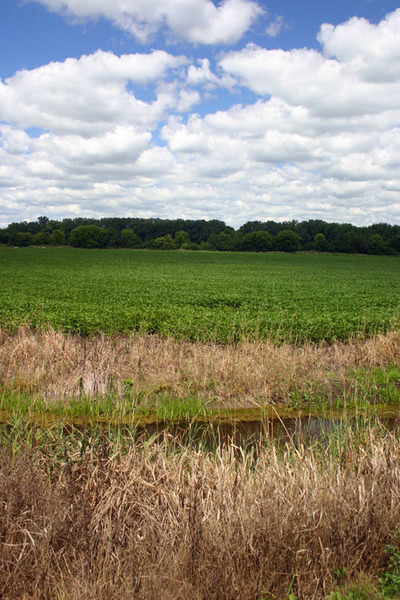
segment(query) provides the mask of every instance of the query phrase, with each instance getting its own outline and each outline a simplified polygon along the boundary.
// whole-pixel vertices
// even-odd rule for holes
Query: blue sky
[[[0,226],[44,215],[54,218],[77,216],[134,216],[170,218],[219,218],[236,227],[248,220],[320,219],[364,225],[376,222],[400,223],[400,8],[393,0],[281,1],[229,0],[220,3],[204,0],[2,0],[0,7]]]

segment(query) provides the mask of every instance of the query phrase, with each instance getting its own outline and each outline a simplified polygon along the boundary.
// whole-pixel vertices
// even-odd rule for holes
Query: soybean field
[[[323,254],[235,253],[128,250],[87,250],[67,248],[0,248],[0,326],[10,330],[25,324],[33,329],[50,327],[59,330],[87,335],[137,332],[158,334],[193,340],[229,342],[245,339],[272,339],[277,342],[332,341],[386,331],[400,324],[400,261],[398,257]]]

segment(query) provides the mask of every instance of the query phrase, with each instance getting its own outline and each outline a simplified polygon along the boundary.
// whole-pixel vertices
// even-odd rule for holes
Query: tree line
[[[327,223],[321,220],[275,222],[249,221],[236,230],[219,220],[199,220],[120,217],[96,219],[81,218],[53,220],[41,215],[36,221],[13,223],[0,231],[0,244],[22,247],[34,245],[70,246],[82,248],[138,248],[261,252],[276,251],[293,252],[301,250],[308,251],[392,255],[400,255],[400,226],[383,223],[361,228],[350,224]]]

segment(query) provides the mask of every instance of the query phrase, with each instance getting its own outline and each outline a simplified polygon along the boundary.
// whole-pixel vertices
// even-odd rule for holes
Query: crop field
[[[153,333],[191,340],[230,342],[242,339],[267,339],[291,342],[345,340],[355,335],[369,335],[396,327],[399,323],[400,285],[400,262],[394,257],[270,253],[266,254],[162,251],[141,251],[21,248],[17,249],[2,248],[0,252],[0,326],[11,330],[23,324],[36,328],[47,328],[90,335],[102,332],[109,334],[130,332]]]

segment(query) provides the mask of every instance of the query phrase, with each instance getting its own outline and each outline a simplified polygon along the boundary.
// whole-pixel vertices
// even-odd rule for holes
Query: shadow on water
[[[139,417],[135,419],[133,415],[124,418],[108,417],[87,418],[81,417],[68,420],[47,414],[35,414],[23,420],[35,428],[50,429],[60,425],[66,435],[77,433],[85,436],[109,434],[118,436],[122,439],[140,442],[151,440],[155,442],[167,439],[178,446],[187,446],[211,450],[221,446],[233,445],[240,449],[260,448],[270,441],[284,444],[288,441],[310,445],[318,439],[344,433],[349,430],[360,430],[372,425],[392,431],[400,428],[400,406],[389,407],[377,407],[369,414],[346,410],[340,411],[329,411],[312,414],[292,411],[280,411],[271,408],[268,412],[258,409],[222,411],[185,420],[158,420],[153,417]],[[10,430],[15,424],[15,417],[0,412],[0,426]]]
[[[330,417],[314,415],[300,415],[288,417],[265,418],[256,420],[209,421],[211,422],[197,421],[168,423],[162,422],[149,424],[137,428],[136,435],[140,438],[148,438],[152,436],[162,436],[166,433],[182,445],[196,445],[211,450],[222,445],[233,445],[239,448],[261,447],[271,440],[283,444],[289,441],[305,444],[311,444],[317,439],[334,434],[344,433],[350,429],[361,429],[372,423],[359,416],[345,417]],[[390,431],[400,428],[400,413],[396,415],[373,418],[374,423]]]

